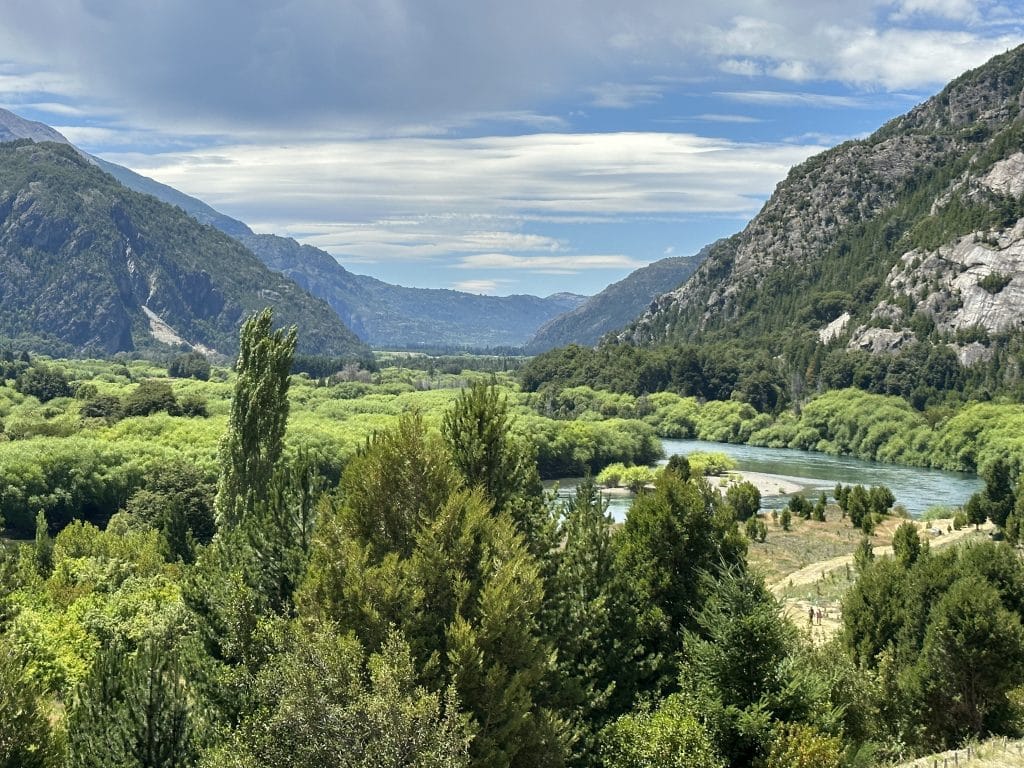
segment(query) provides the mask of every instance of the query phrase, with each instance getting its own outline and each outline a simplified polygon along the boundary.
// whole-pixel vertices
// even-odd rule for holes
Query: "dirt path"
[[[776,597],[781,597],[788,588],[809,585],[821,580],[823,576],[853,563],[853,555],[844,555],[814,563],[792,573],[771,585],[770,589]],[[931,548],[935,549],[948,546],[976,533],[974,527],[965,527],[958,531],[945,532],[947,525],[951,525],[952,520],[938,520],[933,523],[938,529],[945,531],[942,535],[929,539]],[[891,555],[893,551],[892,546],[880,546],[873,549],[875,556]],[[990,522],[980,527],[978,534],[987,534],[993,527]]]

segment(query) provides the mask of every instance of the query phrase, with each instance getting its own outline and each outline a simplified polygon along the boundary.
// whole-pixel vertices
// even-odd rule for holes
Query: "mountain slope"
[[[336,312],[363,340],[378,346],[403,348],[453,346],[480,348],[523,345],[543,323],[582,304],[586,297],[569,294],[558,294],[544,298],[526,295],[502,297],[486,296],[450,290],[412,288],[388,284],[374,278],[349,272],[331,255],[314,247],[302,245],[291,239],[255,233],[242,222],[225,215],[197,199],[122,166],[82,153],[87,159],[131,189],[151,196],[180,208],[201,223],[213,226],[244,244],[272,270],[285,273],[313,295],[328,302]],[[31,122],[0,108],[0,141],[27,138],[71,144],[60,133],[41,123]]]
[[[690,277],[706,256],[708,248],[693,256],[665,258],[634,271],[622,280],[610,285],[578,307],[553,319],[541,327],[527,345],[527,351],[534,354],[569,344],[594,345],[607,333],[621,329],[641,314],[656,296],[677,288]]]
[[[271,272],[240,244],[211,227],[203,226],[177,208],[124,187],[68,145],[22,140],[0,144],[0,334],[9,338],[69,346],[73,351],[113,353],[152,344],[154,338],[229,354],[236,349],[238,326],[248,313],[273,304],[278,323],[299,325],[301,349],[326,355],[364,354],[365,348],[325,304],[308,295],[293,282]]]
[[[930,259],[942,260],[963,235],[986,244],[996,254],[983,265],[970,255],[961,266],[974,269],[975,281],[1006,268],[1011,283],[1024,280],[1014,261],[998,256],[1020,240],[1013,227],[1024,213],[1018,188],[1004,178],[1013,175],[1012,158],[1024,149],[1024,45],[951,82],[942,92],[863,140],[847,142],[794,167],[751,223],[736,236],[715,244],[703,265],[684,286],[657,299],[646,313],[619,336],[623,340],[646,343],[698,337],[767,340],[777,348],[796,333],[824,332],[826,325],[838,320],[829,333],[858,346],[892,349],[904,341],[934,329],[953,335],[978,317],[977,313],[958,316],[953,308],[965,300],[963,281],[955,282],[960,269],[911,274]],[[1023,308],[1018,304],[1012,312],[992,315],[1005,327],[1021,322]],[[985,182],[993,173],[1004,181]],[[887,340],[875,343],[881,329]],[[996,170],[1001,160],[1012,164]],[[916,286],[913,295],[902,288]]]

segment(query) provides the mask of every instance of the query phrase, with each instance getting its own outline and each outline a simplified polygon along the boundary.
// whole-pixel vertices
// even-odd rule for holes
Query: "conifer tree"
[[[268,308],[245,322],[241,330],[239,353],[236,367],[237,375],[228,426],[219,448],[220,474],[215,505],[218,527],[223,529],[235,526],[256,508],[257,504],[266,497],[282,448],[289,410],[287,396],[291,363],[297,338],[297,329],[271,331],[273,312]]]
[[[479,485],[491,501],[495,512],[507,511],[530,544],[535,555],[545,554],[551,542],[544,536],[547,520],[543,500],[543,491],[533,451],[512,433],[513,420],[506,397],[502,396],[495,385],[478,380],[469,388],[462,391],[452,408],[446,412],[442,425],[442,432],[448,445],[454,465],[468,486]]]

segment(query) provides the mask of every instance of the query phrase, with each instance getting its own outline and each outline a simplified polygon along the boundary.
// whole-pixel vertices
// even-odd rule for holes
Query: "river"
[[[898,504],[902,504],[912,516],[917,517],[933,506],[961,506],[974,492],[983,488],[984,482],[976,475],[877,462],[822,453],[779,448],[769,448],[694,440],[662,439],[665,457],[699,451],[724,453],[735,459],[738,470],[770,474],[800,485],[811,499],[823,490],[830,493],[836,484],[885,485],[891,489]],[[609,508],[616,520],[623,520],[632,502],[631,497],[610,497]],[[779,495],[763,497],[761,506],[767,509],[780,508],[785,505],[788,496]],[[570,493],[575,489],[576,479],[564,479],[558,482],[561,493]]]

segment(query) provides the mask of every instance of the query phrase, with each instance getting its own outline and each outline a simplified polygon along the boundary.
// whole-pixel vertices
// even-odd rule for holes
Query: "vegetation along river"
[[[737,470],[775,475],[782,481],[797,484],[810,496],[824,490],[830,494],[836,484],[885,485],[891,489],[898,504],[902,504],[912,516],[917,517],[933,506],[953,507],[962,505],[974,492],[984,488],[984,481],[976,475],[877,462],[844,456],[782,448],[771,448],[694,440],[663,439],[662,443],[666,459],[671,456],[699,451],[724,453],[735,460]],[[616,520],[622,520],[632,501],[632,496],[611,496],[609,500],[609,510]],[[762,497],[762,507],[769,509],[783,507],[789,496],[781,494]],[[570,493],[575,489],[576,479],[559,480],[561,493]]]

